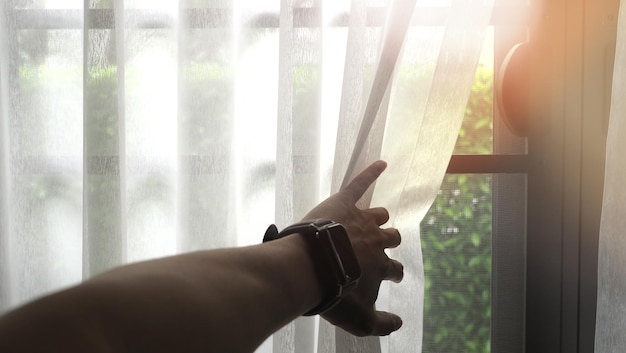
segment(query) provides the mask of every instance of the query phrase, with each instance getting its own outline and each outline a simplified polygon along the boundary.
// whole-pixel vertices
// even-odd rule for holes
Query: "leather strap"
[[[290,226],[279,232],[276,226],[272,223],[267,229],[263,238],[263,243],[281,238],[291,234],[301,234],[307,239],[316,276],[321,287],[323,293],[327,293],[322,301],[315,307],[303,314],[305,316],[311,316],[320,314],[334,306],[343,297],[343,288],[338,278],[336,278],[336,272],[332,267],[332,262],[337,260],[332,259],[328,250],[321,244],[320,240],[316,234],[310,234],[316,232],[315,226],[320,227],[334,222],[327,220],[315,220],[317,221],[298,223]]]

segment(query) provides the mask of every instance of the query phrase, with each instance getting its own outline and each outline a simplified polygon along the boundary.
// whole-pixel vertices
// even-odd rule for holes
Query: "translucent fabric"
[[[260,352],[421,352],[423,284],[419,224],[435,197],[454,146],[472,84],[492,6],[490,0],[430,1],[334,0],[330,1],[280,0],[231,1],[107,0],[30,1],[10,0],[0,4],[0,312],[125,263],[194,250],[259,243],[267,224],[276,223],[279,228],[299,220],[310,208],[339,188],[353,159],[351,176],[379,157],[390,165],[375,187],[360,203],[360,207],[385,206],[393,214],[389,225],[401,229],[403,245],[389,254],[405,264],[405,280],[382,287],[378,308],[401,314],[405,328],[388,338],[357,339],[317,318],[300,318],[277,333],[259,348]],[[389,27],[399,15],[410,13],[417,5],[404,41]],[[394,42],[399,51],[397,65],[392,64],[397,53],[385,54],[385,43]],[[435,8],[444,15],[434,20],[421,12]],[[381,67],[384,80],[373,82]],[[395,15],[386,8],[396,5]]]
[[[596,322],[595,353],[622,352],[626,344],[626,277],[626,238],[624,232],[626,228],[625,208],[626,202],[626,191],[623,184],[626,179],[626,161],[623,154],[626,149],[626,103],[623,99],[626,95],[626,68],[623,64],[626,60],[626,4],[622,2],[620,6],[613,84],[610,118],[607,139],[604,196],[600,232],[598,260],[598,288]]]

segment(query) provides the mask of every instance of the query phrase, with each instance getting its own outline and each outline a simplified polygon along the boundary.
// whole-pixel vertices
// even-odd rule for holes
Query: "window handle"
[[[519,43],[512,48],[507,55],[502,64],[496,84],[495,92],[498,109],[503,120],[511,132],[516,135],[522,137],[526,137],[528,133],[530,81],[530,71],[531,47],[529,43]]]

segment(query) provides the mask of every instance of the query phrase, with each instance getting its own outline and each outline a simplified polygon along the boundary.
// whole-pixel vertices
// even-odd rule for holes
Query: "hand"
[[[350,292],[334,307],[321,315],[329,322],[357,336],[378,335],[387,335],[401,327],[402,323],[401,318],[394,314],[375,310],[375,304],[382,280],[391,280],[395,282],[401,282],[403,275],[403,265],[399,262],[388,257],[384,249],[397,247],[402,240],[397,229],[393,228],[379,228],[388,221],[389,217],[388,211],[383,208],[358,209],[355,204],[386,168],[386,162],[378,161],[369,166],[350,182],[347,186],[318,205],[305,216],[305,220],[322,218],[329,219],[341,223],[346,229],[361,267],[362,274],[357,286]]]

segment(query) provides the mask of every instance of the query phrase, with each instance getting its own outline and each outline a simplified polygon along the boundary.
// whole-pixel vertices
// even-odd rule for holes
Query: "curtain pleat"
[[[422,73],[421,79],[430,83],[429,89],[420,90],[419,86],[426,83],[417,83],[417,95],[413,97],[415,113],[409,115],[395,114],[392,106],[388,126],[402,129],[403,133],[387,131],[389,135],[407,139],[401,143],[391,141],[383,147],[383,158],[390,162],[389,179],[383,179],[378,183],[374,200],[387,206],[392,216],[392,224],[403,231],[403,245],[391,251],[391,255],[405,265],[405,277],[400,285],[389,284],[389,310],[405,317],[403,329],[388,338],[388,352],[421,352],[422,333],[424,277],[421,246],[419,239],[420,223],[436,196],[456,140],[477,67],[486,31],[491,15],[492,2],[478,1],[454,1],[446,27],[442,33],[436,30],[425,38],[409,38],[405,44],[404,64],[423,60],[422,53],[415,52],[419,48],[426,53],[434,38],[434,45],[439,48],[435,66],[432,72]],[[390,194],[381,191],[399,184],[403,185],[401,192]],[[405,150],[406,146],[414,146],[413,150]]]
[[[98,3],[89,4],[85,11],[85,56],[86,74],[84,78],[84,132],[83,161],[84,176],[83,201],[83,277],[87,278],[125,262],[126,258],[125,236],[126,232],[126,220],[124,212],[126,203],[125,182],[126,171],[124,91],[124,27],[123,16],[124,12],[121,2],[116,2],[112,10],[116,29],[106,30],[91,29],[89,24],[98,19],[87,15],[92,8],[99,8]],[[103,85],[116,89],[103,93]],[[108,45],[112,46],[114,55],[105,49]]]
[[[343,108],[340,112],[340,121],[337,144],[338,147],[344,145],[343,149],[337,148],[336,153],[333,190],[339,190],[340,181],[344,185],[369,163],[380,158],[389,104],[392,78],[395,66],[415,3],[415,0],[393,2],[389,7],[384,31],[378,34],[381,38],[378,43],[379,50],[373,52],[380,52],[375,70],[374,77],[363,78],[359,73],[358,68],[362,68],[366,61],[363,54],[356,58],[357,63],[346,60],[342,98]],[[360,338],[349,334],[339,328],[335,328],[335,352],[381,352],[380,338],[375,337]],[[350,53],[366,53],[369,51],[356,49],[363,41],[363,29],[367,20],[367,9],[353,1],[351,14],[358,16],[351,21],[348,43]],[[353,96],[363,96],[363,91],[355,93],[359,86],[353,86],[349,78],[353,78],[358,82],[368,82],[367,101],[358,98],[352,101]],[[358,207],[368,209],[374,189],[372,188],[359,200]],[[355,115],[357,106],[358,102],[358,114]]]
[[[384,129],[384,124],[377,130],[372,129],[381,111],[381,103],[384,99],[389,86],[402,45],[416,4],[416,0],[404,0],[390,3],[383,35],[380,44],[380,55],[366,105],[358,129],[358,134],[351,151],[350,160],[345,171],[342,186],[346,185],[355,175],[357,171],[365,166],[367,159],[364,152],[370,149],[365,147],[368,140],[382,141]],[[386,111],[382,110],[382,116],[386,116]],[[378,138],[374,135],[378,132]],[[375,144],[380,145],[380,143],[374,142]]]
[[[276,183],[275,220],[277,226],[281,229],[294,222],[294,209],[297,197],[295,188],[294,143],[293,137],[295,133],[293,110],[293,77],[295,69],[296,51],[294,47],[295,32],[293,26],[293,16],[294,0],[281,1],[279,21],[278,94],[282,101],[277,107],[276,156]],[[273,335],[273,352],[278,353],[296,352],[297,328],[295,322],[291,322]]]
[[[623,154],[626,149],[626,103],[623,98],[626,94],[626,69],[623,64],[626,60],[626,3],[621,2],[620,6],[617,37],[610,116],[607,139],[604,190],[598,254],[598,287],[596,321],[595,353],[622,352],[626,346],[626,279],[624,270],[626,266],[626,238],[623,233],[626,226],[624,214],[624,206],[626,202],[626,190],[623,185],[626,175],[626,161]]]
[[[82,36],[81,30],[73,30],[49,32],[35,29],[46,23],[44,18],[33,19],[32,28],[18,28],[14,1],[2,2],[2,34],[0,63],[2,84],[0,93],[2,152],[1,177],[2,199],[0,214],[2,225],[0,238],[3,248],[3,261],[8,261],[1,271],[3,285],[1,309],[6,309],[65,285],[76,282],[81,279],[82,250],[82,201],[81,197],[82,181],[82,71]],[[54,59],[45,58],[44,50],[53,50],[57,53]],[[75,12],[68,10],[59,10],[57,15],[70,17]]]
[[[368,85],[371,84],[371,78],[365,76],[364,72],[368,66],[373,67],[375,60],[372,56],[372,45],[377,46],[377,36],[368,36],[367,19],[367,5],[365,1],[353,0],[350,7],[348,33],[341,96],[339,116],[339,122],[336,135],[333,176],[331,189],[332,193],[338,191],[346,172],[359,129],[360,121]],[[371,37],[375,38],[376,42],[372,43]]]
[[[10,211],[11,187],[10,182],[11,178],[10,171],[10,129],[9,119],[10,113],[8,95],[10,85],[9,74],[9,38],[11,38],[9,31],[10,26],[7,14],[8,4],[5,2],[0,5],[0,49],[0,93],[0,196],[0,231],[0,280],[0,313],[2,313],[13,305],[15,299],[12,293],[15,284],[11,269],[14,261],[12,257],[12,247],[11,236],[13,228],[11,222],[12,215]]]
[[[293,26],[293,15],[294,1],[281,1],[280,16],[278,70],[278,96],[281,97],[280,104],[277,104],[276,159],[276,194],[284,196],[276,199],[275,205],[276,211],[275,220],[278,227],[283,228],[294,222],[294,207],[295,199],[294,179],[295,143],[294,138],[295,132],[293,108],[293,98],[294,94],[293,77],[295,70],[297,53],[294,47],[295,33]]]
[[[367,5],[364,1],[352,0],[350,8],[348,29],[340,104],[334,144],[334,154],[332,166],[332,180],[330,186],[330,194],[338,190],[347,168],[350,156],[358,130],[358,126],[368,79],[364,74],[368,63],[367,59],[371,52],[372,40],[368,38],[366,25],[367,17]],[[337,340],[345,337],[345,333],[340,332],[325,320],[320,320],[318,331],[318,353],[334,353],[340,351]],[[340,350],[347,351],[345,346],[352,343],[344,341],[344,347]],[[368,65],[374,65],[371,60]]]
[[[188,16],[185,16],[186,1],[179,1],[175,9],[176,13],[174,27],[174,34],[176,49],[176,86],[177,90],[176,95],[177,102],[176,109],[177,152],[176,161],[176,178],[175,207],[177,214],[175,226],[176,244],[176,253],[180,253],[187,252],[190,231],[189,226],[190,220],[189,216],[190,210],[189,206],[190,194],[189,184],[190,184],[189,172],[190,166],[189,155],[190,147],[188,143],[189,130],[187,128],[186,120],[188,101],[187,99],[189,91],[186,87],[186,82],[184,74],[186,65],[188,65],[185,54],[185,43],[187,43],[187,33],[183,30],[189,27]]]
[[[187,1],[180,1],[177,29],[181,40],[178,44],[179,72],[178,161],[178,211],[179,216],[178,251],[188,251],[237,245],[237,206],[239,202],[237,196],[238,155],[235,148],[236,137],[235,100],[237,72],[238,18],[237,2],[230,2],[219,8],[196,8],[192,13]],[[267,177],[263,177],[264,169],[260,168],[255,176],[259,183],[265,185]]]

